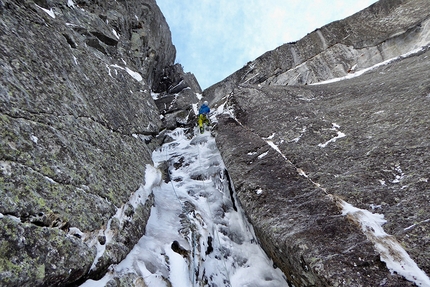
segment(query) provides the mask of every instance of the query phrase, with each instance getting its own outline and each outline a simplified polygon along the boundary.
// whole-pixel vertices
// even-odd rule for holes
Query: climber
[[[200,129],[200,133],[204,133],[204,124],[208,125],[210,124],[209,117],[210,109],[207,101],[204,101],[199,110],[198,121],[198,125]]]

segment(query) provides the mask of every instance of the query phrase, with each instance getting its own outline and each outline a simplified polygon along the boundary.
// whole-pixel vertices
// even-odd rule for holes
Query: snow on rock
[[[215,143],[215,139],[208,133],[198,134],[194,137],[187,135],[183,129],[176,129],[168,135],[172,140],[153,153],[154,168],[147,167],[145,188],[147,193],[151,189],[154,195],[154,203],[146,229],[146,233],[126,258],[116,266],[112,266],[111,271],[98,281],[89,280],[81,286],[106,286],[111,279],[127,276],[140,277],[147,286],[172,286],[176,287],[199,286],[263,286],[271,287],[287,285],[284,275],[279,269],[273,267],[273,263],[259,246],[252,227],[238,204],[226,173],[224,164]],[[166,171],[165,179],[158,184],[160,179],[158,168]]]
[[[160,185],[161,179],[161,175],[160,171],[151,165],[146,166],[145,180],[145,184],[142,186],[135,192],[131,195],[129,201],[118,209],[115,215],[109,220],[105,229],[98,230],[95,234],[85,234],[75,229],[73,231],[74,234],[78,234],[87,240],[90,246],[95,246],[97,250],[97,253],[90,270],[95,270],[96,267],[99,260],[103,255],[106,251],[106,247],[112,240],[116,232],[111,229],[111,225],[113,218],[117,219],[120,225],[122,225],[130,219],[126,214],[126,206],[131,205],[135,209],[140,205],[144,205],[148,197],[151,193],[154,186]],[[100,244],[99,237],[104,237],[106,241]]]
[[[115,64],[116,65],[110,65],[111,67],[123,70],[125,71],[137,81],[139,82],[143,81],[143,80],[142,76],[138,73],[132,70],[127,67],[125,67],[125,68]],[[109,67],[108,70],[109,68],[108,73],[112,78]]]
[[[430,287],[430,279],[426,273],[418,267],[414,261],[397,241],[394,236],[387,234],[381,226],[386,223],[384,215],[357,208],[335,196],[327,194],[326,189],[322,188],[320,184],[312,181],[302,169],[296,168],[298,174],[305,177],[313,184],[331,197],[338,205],[342,210],[342,214],[359,225],[366,236],[374,245],[380,255],[381,261],[385,262],[388,268],[392,273],[396,273],[401,275],[418,286],[426,287]],[[287,158],[280,150],[276,144],[266,138],[267,144],[284,157],[287,162],[291,163]],[[396,166],[395,170],[399,175],[394,179],[400,181],[404,175],[400,167]],[[333,122],[333,131],[341,127]],[[381,206],[372,205],[372,210]],[[333,141],[333,139],[325,143],[324,147],[329,143]],[[409,225],[405,230],[415,227]]]
[[[414,55],[423,51],[428,44],[429,43],[424,43],[426,44],[421,47],[420,47],[402,55],[386,60],[382,62],[361,70],[357,72],[349,74],[345,76],[337,78],[335,78],[324,81],[313,83],[310,85],[319,85],[331,83],[340,81],[357,77],[362,75],[365,73],[375,69],[379,67],[387,65],[392,63],[400,59],[409,57],[410,56]]]
[[[357,208],[345,202],[340,200],[340,204],[343,209],[343,215],[347,216],[352,220],[360,225],[363,232],[374,245],[380,255],[381,260],[385,262],[389,270],[393,273],[395,272],[403,276],[408,280],[413,282],[418,286],[430,286],[430,279],[424,271],[419,268],[415,262],[411,259],[409,255],[397,241],[394,237],[388,234],[383,230],[382,225],[387,222],[382,214],[374,213]]]
[[[52,8],[49,10],[39,6],[40,5],[35,4],[37,8],[38,7],[40,9],[41,9],[51,17],[55,19],[56,18],[55,14],[52,9]]]
[[[327,146],[330,143],[334,142],[338,139],[342,138],[346,136],[344,133],[339,131],[340,126],[335,123],[332,123],[333,127],[332,126],[331,130],[336,131],[337,135],[337,136],[331,139],[325,143],[321,144],[318,144],[318,146],[323,148]]]

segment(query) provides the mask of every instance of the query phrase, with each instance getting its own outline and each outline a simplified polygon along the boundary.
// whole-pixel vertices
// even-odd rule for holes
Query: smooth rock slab
[[[424,272],[430,275],[429,256],[426,246],[429,237],[428,230],[430,214],[425,206],[429,204],[429,134],[430,82],[427,73],[430,55],[427,48],[415,55],[395,61],[356,78],[324,85],[287,87],[283,86],[241,86],[230,95],[226,107],[232,114],[220,116],[216,135],[217,143],[235,186],[239,198],[267,252],[287,275],[290,281],[297,286],[375,286],[383,283],[387,286],[414,286],[400,276],[391,274],[357,225],[343,216],[334,199],[340,198],[359,208],[383,214],[387,221],[383,230],[395,237]],[[274,144],[282,154],[273,149]]]

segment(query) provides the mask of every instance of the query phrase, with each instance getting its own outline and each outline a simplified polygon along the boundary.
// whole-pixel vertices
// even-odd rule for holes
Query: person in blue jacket
[[[209,109],[208,102],[206,101],[204,101],[199,110],[198,120],[198,124],[201,133],[204,133],[204,126],[202,125],[206,124],[208,125],[210,124],[209,119],[210,107]]]

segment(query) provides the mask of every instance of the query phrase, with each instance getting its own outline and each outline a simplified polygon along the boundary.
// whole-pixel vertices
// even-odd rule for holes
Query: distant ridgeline
[[[210,101],[212,111],[219,107],[218,123],[213,132],[232,181],[231,189],[244,209],[266,253],[284,273],[291,286],[429,286],[430,188],[429,116],[430,104],[430,6],[428,0],[383,0],[350,17],[318,29],[297,42],[286,44],[266,53],[222,81],[205,90],[202,95]],[[121,262],[144,234],[154,199],[153,195],[143,196],[140,191],[145,184],[146,167],[153,164],[151,155],[166,139],[165,131],[181,126],[194,126],[193,104],[200,102],[202,91],[193,74],[184,72],[181,65],[175,63],[175,51],[168,26],[155,0],[103,1],[73,0],[0,0],[0,119],[1,123],[0,160],[0,286],[77,286],[89,278],[99,279],[115,264]],[[111,286],[128,286],[124,283],[113,281]]]

